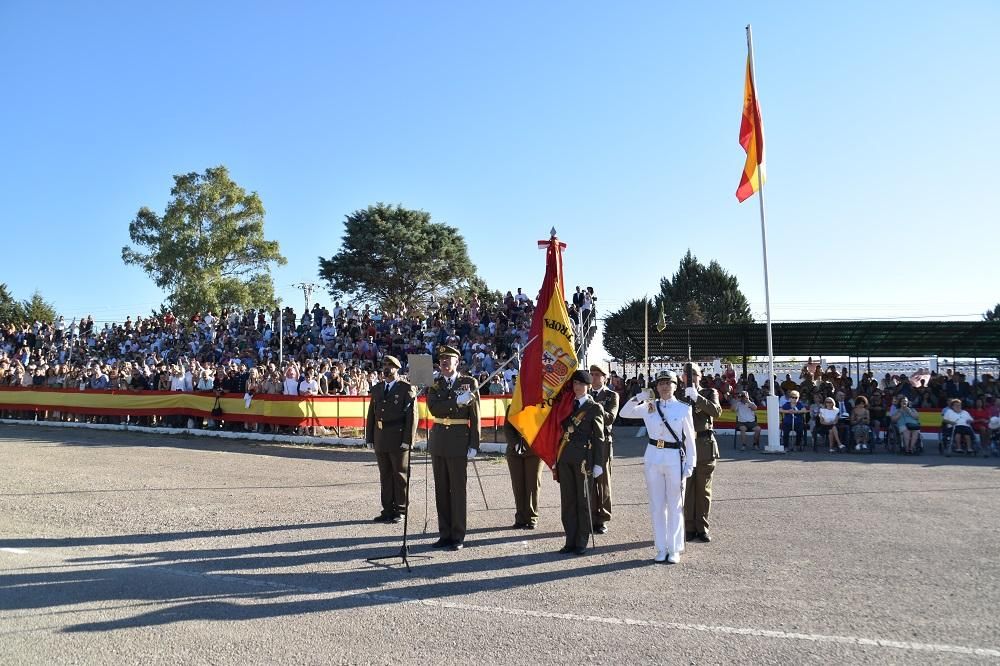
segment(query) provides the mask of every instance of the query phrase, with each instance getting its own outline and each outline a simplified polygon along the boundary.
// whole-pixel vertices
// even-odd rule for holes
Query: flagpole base
[[[781,444],[779,422],[780,424],[779,399],[776,395],[768,395],[766,400],[767,402],[767,446],[762,449],[762,453],[769,454],[785,454],[786,450]]]

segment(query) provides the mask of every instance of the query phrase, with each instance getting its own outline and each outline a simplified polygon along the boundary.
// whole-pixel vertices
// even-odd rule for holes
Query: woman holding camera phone
[[[890,418],[896,425],[900,434],[900,438],[906,454],[912,454],[917,443],[919,436],[920,427],[919,418],[916,410],[910,407],[908,398],[904,397],[900,397],[898,406]]]

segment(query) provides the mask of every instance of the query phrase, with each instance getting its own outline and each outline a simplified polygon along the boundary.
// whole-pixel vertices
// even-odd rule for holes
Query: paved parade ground
[[[370,451],[266,445],[139,434],[0,425],[0,664],[122,663],[618,663],[960,663],[1000,661],[1000,471],[995,460],[923,457],[734,454],[727,436],[716,478],[712,544],[690,544],[679,565],[654,565],[639,440],[619,441],[613,473],[616,508],[610,530],[586,556],[563,556],[557,485],[545,474],[538,530],[511,530],[513,503],[503,458],[478,461],[489,509],[470,470],[469,534],[463,552],[440,552],[428,546],[436,538],[433,496],[425,534],[425,463],[414,455],[411,525],[414,557],[412,574],[391,561],[375,566],[365,559],[398,551],[402,526],[371,523],[379,509],[376,461]]]

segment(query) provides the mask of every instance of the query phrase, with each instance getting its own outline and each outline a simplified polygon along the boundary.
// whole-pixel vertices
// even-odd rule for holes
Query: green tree
[[[645,321],[645,299],[639,299],[630,301],[614,312],[605,317],[603,343],[606,351],[614,358],[634,361],[643,357],[643,342],[641,338],[637,340],[626,334],[626,329],[630,328],[641,331]],[[653,307],[651,301],[649,313],[650,336],[654,335],[656,319],[659,311]]]
[[[988,310],[983,314],[983,319],[987,321],[1000,321],[1000,302],[992,310]]]
[[[0,282],[0,325],[12,323],[20,323],[24,321],[23,311],[20,305],[9,291],[7,284]]]
[[[347,215],[340,249],[331,259],[319,258],[319,277],[326,282],[331,298],[349,297],[363,304],[375,305],[391,311],[422,306],[433,296],[441,298],[483,282],[476,282],[476,270],[469,258],[466,243],[455,227],[432,222],[430,213],[379,203]]]
[[[740,289],[737,278],[729,274],[713,259],[706,268],[688,249],[672,279],[661,278],[659,295],[656,300],[657,312],[662,301],[668,324],[719,324],[748,322],[752,321],[748,302]]]
[[[57,319],[57,313],[55,307],[44,299],[39,291],[36,290],[30,299],[22,301],[21,306],[22,321],[33,322],[52,323]]]
[[[721,324],[752,322],[748,301],[739,288],[738,280],[729,274],[714,260],[707,266],[701,264],[689,250],[681,260],[677,272],[670,278],[660,278],[660,294],[650,299],[649,308],[650,338],[656,335],[656,323],[662,306],[665,313],[667,329],[678,325]],[[607,352],[616,358],[633,360],[643,356],[643,343],[641,334],[645,316],[645,300],[632,300],[604,319],[604,345]],[[640,332],[639,340],[627,334],[628,330]]]
[[[470,298],[473,293],[477,294],[482,307],[494,307],[502,303],[503,295],[502,291],[490,289],[484,280],[477,276],[475,276],[447,295],[446,297],[460,299],[467,304]]]
[[[188,316],[208,310],[217,311],[225,307],[272,307],[275,302],[273,282],[269,272],[274,264],[285,265],[286,259],[280,254],[278,242],[264,239],[265,208],[256,192],[248,193],[234,182],[223,165],[198,173],[175,175],[170,201],[162,217],[144,206],[129,225],[130,240],[138,249],[128,246],[122,248],[122,259],[127,264],[140,266],[160,288],[168,291],[167,304],[177,315]]]

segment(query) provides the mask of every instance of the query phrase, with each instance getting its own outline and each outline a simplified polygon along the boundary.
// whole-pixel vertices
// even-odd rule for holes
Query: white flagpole
[[[649,351],[649,328],[648,321],[649,309],[648,311],[649,300],[647,295],[644,300],[644,361],[646,377],[646,387],[650,388]]]
[[[758,180],[758,191],[761,225],[765,290],[766,326],[768,353],[769,385],[770,389],[767,398],[767,416],[768,430],[767,445],[764,451],[770,453],[785,453],[784,449],[780,442],[780,430],[779,399],[776,390],[776,384],[774,372],[774,358],[769,289],[769,280],[767,254],[767,240],[762,169],[758,168],[755,173]],[[751,26],[747,24],[746,28],[748,49],[754,97],[759,107],[759,97],[757,91],[757,79],[755,71]],[[757,131],[763,131],[758,126]]]

